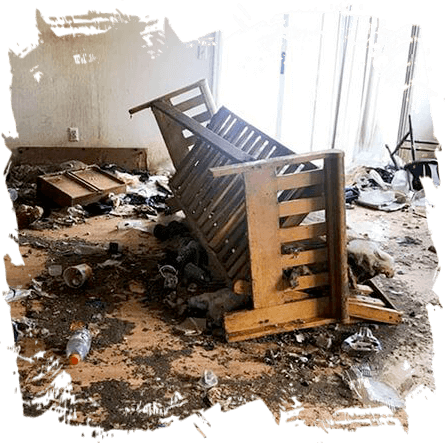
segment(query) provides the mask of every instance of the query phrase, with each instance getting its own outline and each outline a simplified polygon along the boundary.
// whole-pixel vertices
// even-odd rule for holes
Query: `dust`
[[[403,410],[386,417],[348,418],[338,412],[345,408],[363,406],[344,381],[343,374],[348,368],[364,360],[342,352],[341,343],[358,329],[358,325],[330,325],[312,329],[285,333],[232,344],[205,331],[199,335],[186,335],[176,327],[185,319],[166,304],[158,266],[165,258],[164,245],[149,233],[135,230],[120,231],[116,229],[119,219],[106,216],[92,217],[85,223],[55,230],[22,230],[19,237],[20,249],[25,255],[25,267],[15,267],[6,259],[8,283],[13,287],[30,285],[33,277],[48,296],[36,294],[11,304],[11,316],[17,320],[28,319],[29,325],[23,325],[17,361],[25,415],[37,416],[62,404],[69,413],[60,417],[71,425],[89,424],[102,429],[153,429],[168,426],[173,417],[185,418],[218,402],[225,412],[260,398],[279,422],[284,410],[292,410],[293,398],[304,406],[294,418],[312,426],[354,429],[365,426],[400,423],[407,428],[409,420]],[[356,207],[347,211],[348,224],[361,238],[369,238],[394,258],[396,266],[394,278],[377,277],[379,285],[397,309],[403,311],[403,322],[396,326],[380,324],[373,332],[384,348],[369,361],[378,368],[391,367],[407,360],[415,371],[409,383],[434,389],[432,335],[428,320],[427,305],[439,301],[432,289],[434,274],[438,265],[425,218],[407,211],[384,213]],[[85,360],[76,366],[66,365],[65,348],[72,323],[80,321],[90,326],[93,336],[91,351]],[[50,276],[47,269],[50,264],[61,264],[64,268],[81,262],[89,263],[93,270],[93,277],[80,289],[68,288],[61,276]],[[44,406],[35,401],[49,391],[55,376],[65,370],[71,377],[74,402],[62,402],[56,398]],[[205,368],[212,370],[218,378],[218,385],[210,390],[200,389],[199,381]],[[111,240],[124,246],[122,253],[111,257],[106,247]],[[93,254],[72,253],[77,246],[102,247]],[[109,259],[117,261],[112,265],[102,266]]]

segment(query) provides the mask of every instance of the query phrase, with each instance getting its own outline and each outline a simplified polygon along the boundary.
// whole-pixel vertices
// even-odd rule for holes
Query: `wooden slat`
[[[313,318],[324,318],[329,317],[329,297],[320,297],[292,302],[279,305],[235,312],[225,315],[225,328],[228,333],[247,331],[257,328],[282,324],[294,321],[298,319],[300,323]]]
[[[236,250],[228,256],[224,261],[226,268],[227,269],[231,268],[241,255],[245,255],[245,253],[248,247],[248,242],[246,237],[245,237],[240,240],[240,242],[232,249]]]
[[[215,114],[217,110],[216,107],[214,100],[207,81],[208,80],[204,79],[199,82],[199,88],[204,99],[206,104],[207,109],[213,114]]]
[[[243,161],[244,163],[229,165],[219,168],[214,168],[210,171],[214,177],[243,173],[255,169],[261,169],[278,168],[295,163],[305,163],[325,158],[327,154],[326,151],[317,151],[312,153],[302,154],[295,154],[279,157],[268,159],[267,160],[263,159],[252,161]],[[329,151],[329,155],[333,155],[337,153],[343,153],[343,151],[333,149]]]
[[[252,160],[252,157],[242,151],[237,149],[230,143],[207,128],[173,108],[160,101],[152,103],[152,109],[157,108],[158,109],[167,115],[172,119],[192,132],[196,134],[202,139],[209,143],[231,159],[231,160],[236,161],[244,162]]]
[[[228,267],[228,271],[227,271],[229,276],[232,280],[233,281],[238,274],[239,274],[241,269],[243,269],[247,261],[246,254],[242,254],[238,259],[232,266]]]
[[[344,153],[341,151],[334,152],[332,149],[325,157],[324,161],[325,181],[325,195],[326,201],[325,216],[328,234],[327,236],[328,252],[329,271],[331,279],[330,283],[331,301],[331,316],[335,317],[344,322],[347,322],[349,318],[347,301],[349,288],[347,255],[346,244],[346,222],[344,189],[345,185],[344,168]]]
[[[202,94],[200,94],[200,95],[176,104],[176,105],[173,106],[178,110],[182,112],[186,111],[199,106],[206,103]]]
[[[140,111],[151,107],[155,102],[162,101],[167,101],[179,96],[183,94],[198,88],[204,96],[207,104],[208,109],[213,110],[213,113],[215,108],[212,97],[209,90],[207,80],[202,78],[201,80],[172,92],[156,98],[147,102],[132,108],[129,111],[130,115]]]
[[[298,188],[307,187],[323,183],[324,175],[324,171],[320,169],[310,171],[306,171],[294,174],[290,174],[278,176],[277,180],[278,182],[278,189],[282,190]]]
[[[211,234],[206,237],[208,243],[212,248],[217,245],[233,231],[234,227],[238,225],[246,217],[245,208],[241,205],[240,205],[230,219],[221,227],[215,232],[211,232]]]
[[[154,108],[152,110],[159,127],[164,140],[167,147],[175,169],[178,169],[183,159],[185,158],[189,151],[184,142],[184,137],[182,133],[182,128],[177,125],[176,122],[163,113]]]
[[[397,324],[402,321],[402,317],[401,313],[395,310],[388,308],[376,306],[374,304],[355,301],[351,299],[348,299],[348,311],[350,316],[353,317],[362,319],[372,321],[382,322],[392,324]]]
[[[281,300],[280,291],[282,283],[281,254],[278,231],[278,208],[276,202],[277,197],[276,179],[274,170],[270,169],[266,171],[252,171],[244,175],[245,187],[245,196],[248,227],[249,245],[251,266],[253,298],[254,308],[261,308],[279,304]]]
[[[225,196],[221,201],[221,205],[225,205],[220,209],[222,210],[216,212],[214,216],[210,218],[201,226],[204,233],[208,236],[213,236],[215,231],[219,230],[221,226],[227,224],[231,219],[234,214],[238,213],[240,206],[242,211],[244,208],[244,198],[243,188],[239,187],[233,187],[234,191],[232,192],[228,192]]]
[[[294,330],[313,328],[335,323],[338,321],[336,319],[328,318],[314,318],[303,321],[293,321],[286,323],[269,326],[261,326],[251,330],[238,332],[236,331],[226,331],[226,338],[228,342],[233,342],[251,339],[273,334],[277,334]]]
[[[198,114],[192,117],[194,120],[200,123],[203,123],[211,119],[212,114],[208,111],[205,111],[205,112]]]
[[[185,137],[184,140],[185,145],[189,147],[195,145],[198,140],[198,138],[194,135],[190,135],[192,136]]]
[[[289,242],[307,239],[326,234],[326,222],[316,223],[294,227],[284,228],[279,230],[279,239],[281,243],[287,243]]]
[[[278,204],[279,208],[279,216],[282,217],[293,215],[307,214],[311,212],[321,210],[325,208],[325,197],[314,197],[312,198],[304,198],[282,202]]]
[[[326,273],[322,273],[302,276],[297,278],[298,285],[294,289],[302,290],[322,286],[329,285],[329,273],[325,272]]]
[[[208,221],[209,217],[212,217],[220,211],[221,207],[220,203],[228,191],[229,192],[232,188],[231,184],[233,180],[230,180],[231,177],[223,177],[221,178],[211,180],[205,190],[204,198],[207,203],[207,205],[200,214],[197,214],[197,222],[201,227]],[[191,208],[194,211],[196,204],[192,203]],[[225,179],[229,178],[229,180]]]
[[[327,248],[321,248],[319,249],[315,249],[304,251],[302,251],[297,254],[286,254],[281,256],[281,265],[283,269],[289,268],[300,265],[318,263],[323,262],[327,260]]]
[[[211,186],[211,182],[214,180],[208,172],[209,166],[217,164],[223,164],[228,161],[225,157],[221,156],[219,152],[215,153],[213,149],[209,149],[206,151],[197,152],[196,158],[196,162],[190,165],[188,171],[189,176],[193,177],[193,180],[188,180],[187,182],[188,186],[184,187],[177,191],[180,195],[183,202],[187,206],[193,203],[197,204],[197,192],[203,195],[206,193],[207,188]]]
[[[194,146],[187,154],[183,159],[178,167],[174,176],[170,179],[169,184],[172,190],[176,190],[188,179],[188,175],[189,171],[192,166],[196,161],[196,155],[204,155],[208,151],[208,147],[201,141]]]

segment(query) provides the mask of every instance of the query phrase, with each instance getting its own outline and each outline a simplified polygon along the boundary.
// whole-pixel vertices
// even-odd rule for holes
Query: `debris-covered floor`
[[[355,427],[352,423],[345,426],[340,409],[364,405],[347,384],[345,374],[354,365],[368,363],[377,374],[392,373],[400,393],[405,393],[420,385],[435,389],[431,365],[433,346],[426,306],[439,301],[431,289],[438,262],[428,231],[426,218],[409,208],[389,213],[355,206],[347,210],[347,224],[357,236],[371,238],[395,259],[396,271],[394,278],[377,277],[380,286],[398,309],[404,312],[402,325],[379,325],[371,330],[383,347],[380,352],[367,357],[347,354],[341,347],[344,340],[359,330],[359,325],[336,325],[292,332],[230,344],[222,337],[207,330],[205,320],[170,301],[158,266],[169,263],[169,256],[178,244],[157,239],[153,234],[154,226],[165,221],[150,205],[137,205],[136,213],[114,211],[86,217],[79,207],[58,218],[43,219],[20,232],[18,239],[25,266],[16,268],[6,259],[8,284],[13,288],[25,290],[22,297],[10,302],[12,319],[17,321],[19,354],[17,359],[25,416],[38,416],[49,408],[63,407],[68,412],[60,415],[71,425],[91,424],[106,429],[153,429],[168,425],[174,416],[183,418],[219,403],[223,411],[235,408],[254,399],[262,399],[278,421],[282,410],[292,410],[294,397],[305,407],[294,416],[309,425],[328,427]],[[66,364],[65,347],[72,330],[82,323],[88,325],[93,335],[91,350],[85,361],[73,367]],[[94,274],[83,287],[75,289],[67,286],[54,265],[65,267],[87,262]],[[187,297],[196,292],[214,291],[224,286],[219,281],[205,281],[178,289],[179,296]],[[72,380],[71,400],[65,393],[54,391],[54,382],[65,370]],[[218,380],[217,385],[207,390],[199,382],[206,369],[213,371]],[[390,420],[408,427],[408,419],[403,409],[398,409]],[[408,373],[402,369],[407,360],[412,370]],[[110,241],[119,246],[110,250]],[[159,205],[162,199],[153,199]]]

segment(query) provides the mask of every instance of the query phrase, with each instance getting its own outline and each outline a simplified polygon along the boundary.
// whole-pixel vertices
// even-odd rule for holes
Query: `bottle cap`
[[[76,353],[75,354],[71,354],[69,358],[70,364],[75,365],[79,363],[81,359],[80,355]]]

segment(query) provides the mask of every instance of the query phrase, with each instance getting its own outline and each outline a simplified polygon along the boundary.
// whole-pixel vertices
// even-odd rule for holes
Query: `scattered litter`
[[[377,189],[362,191],[358,199],[357,198],[357,203],[363,206],[383,211],[390,212],[396,211],[409,206],[409,203],[406,195],[402,192],[389,190],[385,191]]]
[[[349,186],[345,188],[345,197],[346,203],[350,203],[355,202],[358,198],[360,194],[360,192],[356,186]]]
[[[14,343],[16,343],[20,340],[21,336],[21,334],[19,330],[18,324],[19,323],[13,320],[12,321],[13,332],[14,338]]]
[[[112,267],[118,266],[122,263],[120,260],[108,259],[104,262],[97,265],[101,268],[110,267]]]
[[[122,246],[120,243],[114,242],[110,242],[108,251],[111,255],[115,254],[119,254],[122,253]]]
[[[419,239],[415,239],[409,236],[404,236],[403,238],[399,238],[397,239],[397,243],[400,245],[418,245],[422,244],[422,241]]]
[[[175,220],[174,220],[166,225],[161,224],[157,224],[154,228],[153,235],[158,239],[162,241],[178,236],[189,234],[189,229],[185,224]]]
[[[73,249],[72,252],[77,255],[85,256],[94,255],[100,255],[105,253],[107,248],[102,245],[77,244]]]
[[[221,388],[217,387],[213,387],[209,389],[208,389],[206,393],[205,399],[211,407],[212,406],[216,404],[220,404],[222,412],[223,411],[227,411],[229,408],[231,401],[231,397],[224,399],[222,393]]]
[[[205,271],[193,263],[190,262],[185,265],[183,272],[183,276],[186,281],[204,282],[209,281],[209,277]]]
[[[204,330],[205,332],[206,326],[206,320],[202,318],[197,318],[189,317],[179,325],[175,326],[175,329],[189,336],[201,335]]]
[[[90,331],[86,328],[82,328],[74,332],[69,339],[67,345],[66,350],[66,354],[69,359],[70,364],[74,365],[79,363],[80,361],[84,360],[90,349],[92,339]]]
[[[35,279],[32,279],[32,290],[36,292],[39,296],[41,296],[49,298],[55,298],[56,296],[48,293],[42,289],[42,285],[43,283]]]
[[[12,188],[8,188],[8,191],[12,202],[16,201],[18,197],[18,193],[16,189]]]
[[[122,221],[117,224],[117,230],[124,230],[133,229],[138,230],[142,232],[149,232],[152,230],[146,220],[124,220],[126,221]]]
[[[62,275],[63,269],[61,265],[52,265],[48,266],[48,272],[50,276],[56,277]]]
[[[350,388],[365,405],[384,404],[392,410],[403,408],[405,404],[403,400],[395,389],[388,384],[380,380],[375,370],[371,369],[368,365],[363,365],[359,366],[352,366],[346,373],[345,380]]]
[[[10,289],[5,295],[5,300],[8,302],[14,302],[28,297],[32,294],[32,290],[30,289],[25,289],[27,290],[22,289],[18,289],[10,288]]]
[[[381,351],[382,349],[381,345],[377,338],[374,337],[371,331],[368,327],[361,327],[360,330],[343,341],[342,346],[342,350],[347,352],[368,353],[375,353]]]
[[[145,294],[146,290],[145,286],[141,283],[134,280],[133,280],[129,282],[129,290],[134,293],[141,294]]]
[[[178,275],[177,277],[178,272],[177,271],[173,266],[169,265],[165,265],[161,267],[160,266],[159,271],[160,273],[164,279],[164,288],[169,289],[175,289],[178,284]]]
[[[316,345],[321,348],[324,349],[329,349],[332,345],[332,339],[329,335],[325,334],[319,334],[316,338]]]
[[[305,335],[302,333],[297,333],[295,334],[295,338],[297,342],[298,343],[303,343],[305,340]]]
[[[208,389],[213,387],[217,385],[218,383],[218,379],[216,375],[214,374],[212,370],[205,369],[203,375],[199,381],[199,385],[205,389]]]
[[[348,263],[353,276],[356,280],[354,285],[359,284],[371,279],[377,275],[383,274],[390,278],[394,277],[395,271],[395,261],[390,255],[383,251],[372,241],[360,239],[354,239],[348,243],[347,247],[348,259]]]
[[[80,265],[73,266],[68,268],[64,271],[63,276],[65,282],[69,287],[74,288],[78,288],[82,286],[92,275],[92,270],[90,266],[86,264],[78,264]]]
[[[213,326],[216,327],[222,325],[224,313],[240,309],[247,306],[251,301],[250,295],[246,294],[236,294],[226,287],[217,291],[210,293],[205,293],[189,297],[188,304],[189,309],[201,311],[206,313],[207,318],[211,321]]]
[[[42,207],[38,206],[32,206],[23,204],[16,207],[16,215],[18,227],[20,229],[24,229],[29,227],[33,223],[40,219],[43,215],[44,211]]]

